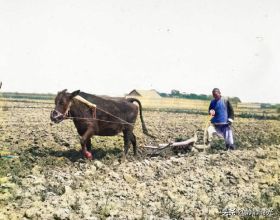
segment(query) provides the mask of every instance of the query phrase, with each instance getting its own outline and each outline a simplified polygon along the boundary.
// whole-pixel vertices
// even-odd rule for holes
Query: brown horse
[[[57,94],[55,101],[55,108],[51,113],[50,117],[52,122],[58,123],[68,118],[72,118],[79,134],[81,136],[80,141],[83,155],[88,159],[92,159],[91,148],[91,138],[93,135],[104,136],[114,136],[123,131],[124,147],[124,158],[128,151],[130,143],[132,143],[135,156],[137,152],[136,138],[133,132],[134,124],[138,114],[138,106],[132,103],[137,102],[139,106],[142,129],[144,134],[149,135],[142,116],[142,107],[139,100],[132,98],[124,99],[126,98],[117,98],[93,95],[82,92],[78,90],[68,94],[66,89]],[[93,107],[77,98],[79,97],[95,105],[97,107]]]

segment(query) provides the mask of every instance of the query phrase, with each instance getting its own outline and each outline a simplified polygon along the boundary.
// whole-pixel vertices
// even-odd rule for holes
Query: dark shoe
[[[235,150],[236,150],[236,147],[233,145],[227,145],[226,147],[228,151]]]

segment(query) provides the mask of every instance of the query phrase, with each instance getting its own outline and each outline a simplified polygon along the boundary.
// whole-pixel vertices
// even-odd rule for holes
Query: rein
[[[67,115],[66,119],[76,119],[81,120],[96,121],[100,121],[109,123],[122,124],[127,124],[131,126],[135,126],[134,125],[133,123],[125,122],[127,123],[113,121],[103,120],[95,118],[91,118],[77,117],[73,117],[69,116],[69,118]]]
[[[109,123],[122,124],[126,124],[132,126],[134,126],[134,123],[130,123],[122,119],[121,118],[114,115],[98,107],[94,104],[90,102],[82,97],[78,95],[73,98],[85,104],[93,110],[93,118],[76,117],[72,117],[70,113],[70,109],[72,104],[72,102],[70,102],[67,108],[67,110],[64,115],[63,114],[64,119],[76,119],[83,120],[96,121],[100,121]],[[96,117],[96,111],[97,109],[117,119],[122,122],[110,121],[98,119]]]

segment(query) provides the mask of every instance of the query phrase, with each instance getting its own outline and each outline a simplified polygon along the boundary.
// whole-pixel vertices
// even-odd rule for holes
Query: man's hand
[[[233,119],[229,118],[228,119],[228,123],[230,126],[233,122]]]
[[[214,116],[215,114],[215,110],[213,109],[212,108],[209,112],[211,116]]]

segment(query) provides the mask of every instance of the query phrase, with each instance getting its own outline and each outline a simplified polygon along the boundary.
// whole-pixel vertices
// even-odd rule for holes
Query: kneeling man
[[[212,125],[210,125],[207,131],[208,131],[208,143],[212,141],[213,134],[215,133],[224,138],[227,150],[233,150],[235,149],[233,137],[233,133],[230,125],[233,123],[234,116],[234,112],[232,106],[229,101],[229,100],[222,98],[220,90],[218,88],[214,88],[212,92],[212,94],[214,98],[211,102],[209,108],[209,113],[212,117],[211,121]]]

